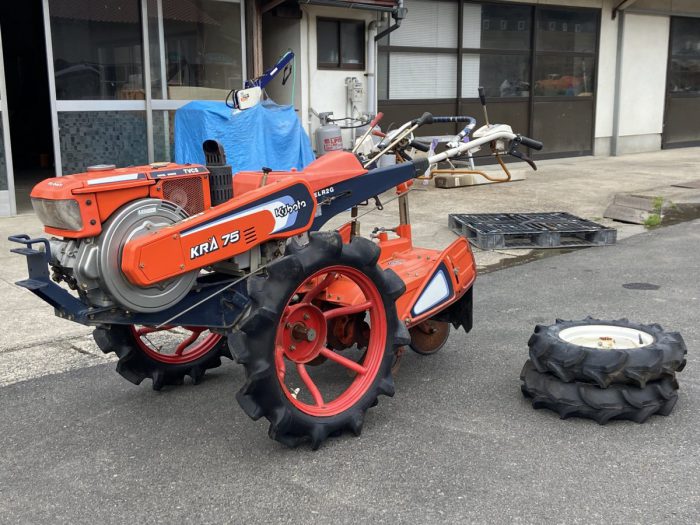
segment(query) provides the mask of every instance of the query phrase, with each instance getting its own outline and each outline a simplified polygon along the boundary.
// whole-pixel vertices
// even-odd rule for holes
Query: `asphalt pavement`
[[[155,392],[145,383],[137,388],[116,375],[113,362],[32,379],[0,387],[0,523],[466,523],[697,523],[700,519],[700,366],[697,351],[700,341],[700,220],[639,234],[610,247],[587,249],[481,275],[475,286],[475,324],[472,333],[454,332],[445,348],[432,357],[407,354],[396,380],[397,393],[369,411],[361,438],[345,436],[327,441],[317,453],[306,447],[290,450],[267,438],[265,421],[252,422],[238,407],[233,395],[243,382],[243,370],[231,363],[209,373],[204,383]],[[620,420],[601,427],[591,420],[560,420],[553,412],[533,410],[519,392],[519,372],[527,356],[527,340],[535,324],[553,322],[555,318],[582,318],[590,314],[604,318],[628,317],[639,322],[655,322],[683,334],[689,349],[687,368],[679,375],[680,399],[670,417],[653,416],[645,425]],[[621,286],[634,281],[659,285],[658,290],[633,290]]]

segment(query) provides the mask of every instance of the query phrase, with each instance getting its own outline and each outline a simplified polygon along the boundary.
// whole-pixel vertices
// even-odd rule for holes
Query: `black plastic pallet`
[[[518,248],[557,248],[598,246],[615,244],[617,231],[594,222],[563,212],[542,213],[448,214],[448,225],[452,231],[467,238],[471,243],[483,250]]]

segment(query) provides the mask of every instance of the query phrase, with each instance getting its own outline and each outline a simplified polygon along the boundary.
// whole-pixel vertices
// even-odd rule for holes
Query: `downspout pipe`
[[[619,2],[619,3],[612,11],[612,19],[615,20],[617,16],[618,13],[621,13],[626,9],[636,2],[638,0],[623,0]]]
[[[617,55],[615,77],[614,97],[613,108],[613,125],[611,141],[611,156],[619,156],[619,150],[620,122],[622,81],[624,36],[625,22],[625,15],[624,10],[619,12],[617,34]]]
[[[611,156],[619,156],[619,151],[620,128],[622,89],[622,76],[624,57],[623,49],[624,45],[625,17],[625,10],[634,4],[637,0],[623,0],[613,9],[612,18],[618,20],[617,40],[615,85],[613,109],[613,127],[610,148]]]
[[[404,6],[404,0],[398,0],[398,6],[393,10],[391,15],[395,22],[394,24],[375,36],[375,41],[379,41],[386,36],[400,27],[402,21],[406,16],[408,10]]]
[[[367,113],[370,115],[375,115],[377,110],[376,103],[376,48],[377,24],[376,20],[372,20],[368,25],[367,44]]]

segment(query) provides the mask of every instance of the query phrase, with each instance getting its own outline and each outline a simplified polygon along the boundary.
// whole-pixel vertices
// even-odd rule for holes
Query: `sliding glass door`
[[[671,34],[669,50],[669,60],[665,119],[662,144],[664,148],[691,146],[700,146],[700,76],[700,18],[691,18],[671,17]]]
[[[2,38],[0,32],[0,217],[16,214],[16,209],[10,138],[4,66],[4,60],[2,48]]]
[[[379,43],[378,68],[379,109],[385,113],[383,125],[395,124],[426,111],[436,114],[467,114],[483,120],[476,87],[484,86],[489,103],[489,115],[492,122],[507,122],[520,132],[542,139],[547,149],[537,157],[591,155],[593,148],[596,79],[600,10],[497,2],[484,2],[461,0],[405,0],[410,14],[400,28]],[[456,125],[432,126],[428,134],[455,133]]]
[[[58,175],[82,171],[91,164],[112,164],[123,166],[171,159],[174,111],[192,100],[210,99],[223,101],[229,90],[241,88],[245,77],[243,32],[244,23],[240,0],[113,0],[109,2],[76,2],[72,0],[43,0],[49,74],[51,84],[56,170]]]

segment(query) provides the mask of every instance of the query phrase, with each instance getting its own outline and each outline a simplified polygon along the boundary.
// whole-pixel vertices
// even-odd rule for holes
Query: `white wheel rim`
[[[654,337],[649,333],[639,330],[633,328],[598,324],[600,325],[582,325],[564,329],[559,332],[559,338],[568,343],[589,348],[593,348],[606,350],[639,348],[650,345],[654,342]]]

